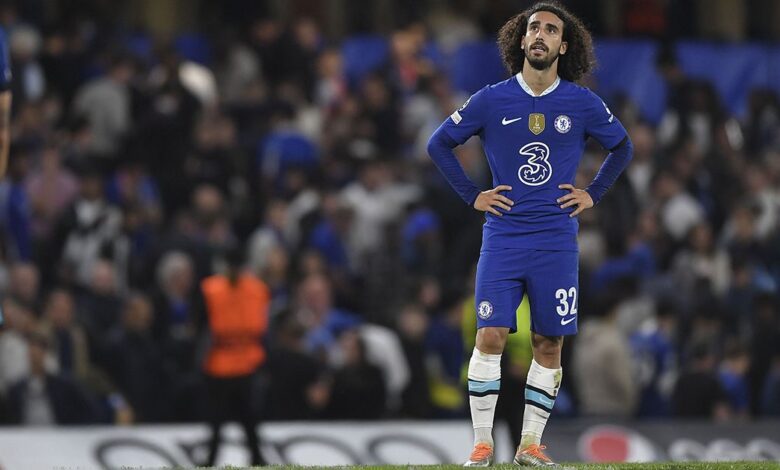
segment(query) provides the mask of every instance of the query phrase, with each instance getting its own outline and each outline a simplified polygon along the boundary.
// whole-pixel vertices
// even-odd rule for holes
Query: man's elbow
[[[430,137],[427,144],[427,152],[432,157],[439,155],[443,150],[456,148],[457,144],[440,126]]]
[[[435,155],[437,148],[441,145],[438,139],[437,132],[434,132],[430,137],[427,143],[426,149],[429,156],[432,157]]]
[[[626,161],[629,162],[633,159],[634,152],[634,148],[631,139],[627,136],[625,146],[626,144]]]

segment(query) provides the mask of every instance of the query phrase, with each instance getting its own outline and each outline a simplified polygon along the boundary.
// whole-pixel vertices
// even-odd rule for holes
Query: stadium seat
[[[146,32],[135,32],[125,36],[123,39],[124,46],[128,52],[141,59],[147,61],[151,60],[153,53],[153,40]]]
[[[664,83],[656,68],[655,63],[658,47],[653,41],[625,41],[597,40],[595,49],[598,66],[594,73],[597,85],[595,90],[604,100],[609,101],[619,93],[623,93],[636,103],[643,117],[649,121],[655,123],[659,122],[666,107],[666,92]]]
[[[501,61],[497,45],[491,41],[480,41],[463,44],[455,53],[451,63],[450,72],[452,82],[456,89],[472,93],[489,84],[504,80],[508,75]]]
[[[354,36],[346,40],[342,46],[342,51],[345,73],[351,87],[355,87],[363,77],[382,66],[388,58],[389,54],[389,44],[386,38],[379,36]]]
[[[212,51],[211,46],[207,38],[203,35],[196,33],[187,33],[177,36],[174,42],[175,49],[182,57],[199,63],[205,65],[210,65],[212,58]]]
[[[691,77],[704,79],[710,81],[719,93],[723,103],[737,116],[741,116],[746,110],[747,97],[751,89],[770,86],[770,57],[767,48],[759,45],[682,42],[677,47],[677,54],[683,71]]]

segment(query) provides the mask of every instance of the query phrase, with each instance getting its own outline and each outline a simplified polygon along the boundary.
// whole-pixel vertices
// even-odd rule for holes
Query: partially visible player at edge
[[[590,71],[595,62],[591,37],[581,21],[555,2],[540,2],[514,17],[500,29],[498,41],[502,58],[513,77],[478,91],[433,133],[427,151],[444,176],[466,203],[486,213],[475,291],[478,331],[468,370],[470,405],[476,445],[464,466],[490,466],[494,459],[492,431],[495,408],[500,388],[500,360],[508,334],[516,331],[516,310],[526,292],[530,300],[533,360],[527,376],[522,435],[513,463],[531,466],[556,466],[544,453],[541,438],[562,380],[561,351],[564,336],[577,333],[578,256],[576,216],[597,203],[632,159],[632,146],[624,128],[600,98],[575,82]],[[479,135],[493,176],[493,189],[481,192],[468,178],[451,150],[474,135]],[[575,174],[589,136],[611,151],[591,184],[585,189],[574,188]]]
[[[7,170],[10,139],[11,90],[11,66],[7,38],[4,30],[0,27],[0,180],[4,177]],[[3,319],[2,306],[0,306],[0,327],[3,323]]]

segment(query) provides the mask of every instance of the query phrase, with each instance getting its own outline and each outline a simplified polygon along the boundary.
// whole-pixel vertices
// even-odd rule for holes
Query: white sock
[[[475,439],[475,444],[482,442],[493,445],[492,430],[495,410],[499,392],[501,372],[500,368],[501,354],[484,354],[475,347],[469,363],[468,376],[469,399]]]
[[[551,411],[561,383],[562,369],[551,369],[543,367],[533,359],[527,377],[525,392],[525,403],[522,432],[520,447],[524,448],[532,444],[540,444],[542,435]]]

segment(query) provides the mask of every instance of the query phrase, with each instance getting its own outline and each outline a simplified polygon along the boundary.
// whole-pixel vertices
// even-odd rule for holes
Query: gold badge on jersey
[[[540,113],[531,113],[528,119],[528,123],[529,129],[533,134],[538,135],[544,131],[545,127],[545,118],[544,114]]]

